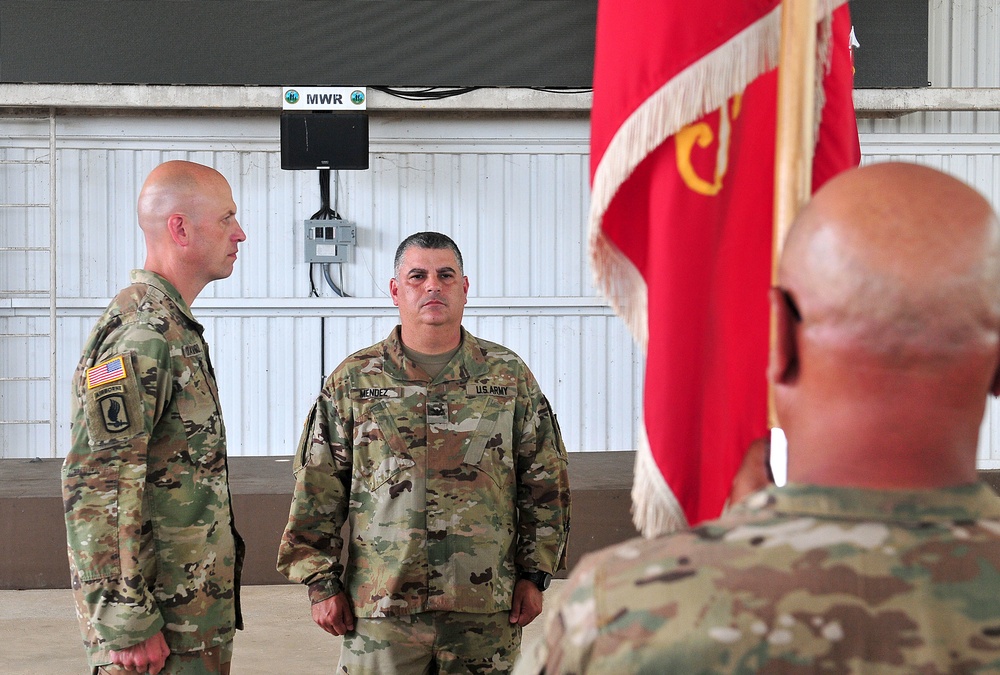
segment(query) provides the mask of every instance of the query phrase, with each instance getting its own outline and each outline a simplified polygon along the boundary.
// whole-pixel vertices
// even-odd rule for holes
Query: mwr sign
[[[366,110],[367,98],[365,87],[283,87],[282,109],[288,111],[301,111],[360,110]]]

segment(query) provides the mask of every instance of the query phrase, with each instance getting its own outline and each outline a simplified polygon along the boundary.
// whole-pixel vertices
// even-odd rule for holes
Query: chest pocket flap
[[[399,473],[414,466],[415,463],[397,427],[389,401],[381,400],[371,404],[362,419],[367,419],[368,424],[374,422],[382,439],[368,438],[365,444],[355,443],[356,466],[371,490],[376,490]],[[369,435],[373,430],[366,430],[364,434]]]

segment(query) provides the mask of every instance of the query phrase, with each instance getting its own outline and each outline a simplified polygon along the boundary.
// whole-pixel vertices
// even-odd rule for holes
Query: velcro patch
[[[380,388],[355,388],[351,390],[351,395],[353,399],[358,399],[367,400],[393,398],[394,399],[402,398],[403,393],[401,388],[396,387]]]
[[[467,386],[467,396],[483,396],[485,395],[503,397],[511,397],[515,395],[515,387],[511,386],[495,385],[475,383],[469,383]]]
[[[87,388],[90,389],[123,379],[127,376],[123,356],[117,356],[93,367],[88,369],[86,374],[87,382]]]
[[[120,362],[112,367],[113,379],[106,380],[96,386],[89,386],[84,392],[84,404],[87,419],[86,426],[92,444],[100,444],[110,441],[121,441],[135,436],[143,432],[144,417],[138,379],[129,371],[126,375],[125,362],[129,363],[128,369],[134,368],[135,363],[130,354],[124,354],[110,360]],[[103,363],[90,370],[92,372],[104,365]]]
[[[126,401],[124,394],[124,390],[122,387],[122,393],[111,393],[108,395],[103,391],[98,395],[97,402],[100,408],[102,418],[106,430],[113,435],[129,429],[130,423]]]

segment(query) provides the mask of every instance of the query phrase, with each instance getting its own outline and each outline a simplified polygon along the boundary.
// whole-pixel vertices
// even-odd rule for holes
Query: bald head
[[[779,268],[779,290],[772,292],[772,304],[777,321],[769,371],[778,418],[788,440],[788,475],[789,481],[886,489],[911,489],[963,484],[974,481],[977,442],[988,393],[1000,393],[1000,223],[987,201],[969,186],[936,170],[915,165],[887,163],[844,172],[826,184],[800,214],[788,235]]]
[[[203,206],[206,194],[218,189],[223,185],[228,190],[228,182],[219,172],[210,167],[184,160],[172,160],[157,166],[148,176],[140,192],[137,208],[139,224],[148,237],[163,232],[167,218],[173,213],[180,212],[189,214]]]
[[[239,243],[245,240],[246,236],[236,217],[237,208],[228,181],[216,170],[200,164],[177,160],[164,163],[153,169],[144,183],[138,199],[138,220],[146,241],[145,269],[155,272],[172,283],[189,305],[207,283],[230,276],[237,257]]]
[[[830,347],[865,351],[902,363],[937,356],[945,357],[980,345],[983,340],[994,346],[1000,321],[1000,223],[987,201],[972,188],[946,174],[919,165],[884,163],[845,172],[827,184],[801,213],[786,241],[779,270],[779,284],[790,292],[811,339]]]

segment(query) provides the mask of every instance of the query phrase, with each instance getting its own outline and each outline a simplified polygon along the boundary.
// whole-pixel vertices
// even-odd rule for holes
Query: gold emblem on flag
[[[678,170],[685,184],[693,191],[708,196],[716,196],[721,190],[728,165],[731,131],[731,120],[737,119],[740,114],[742,95],[737,94],[719,110],[719,127],[717,135],[708,122],[702,120],[683,127],[675,136],[676,159]],[[716,166],[713,178],[708,180],[699,175],[694,167],[692,159],[695,145],[703,149],[708,148],[718,137],[716,153]]]

